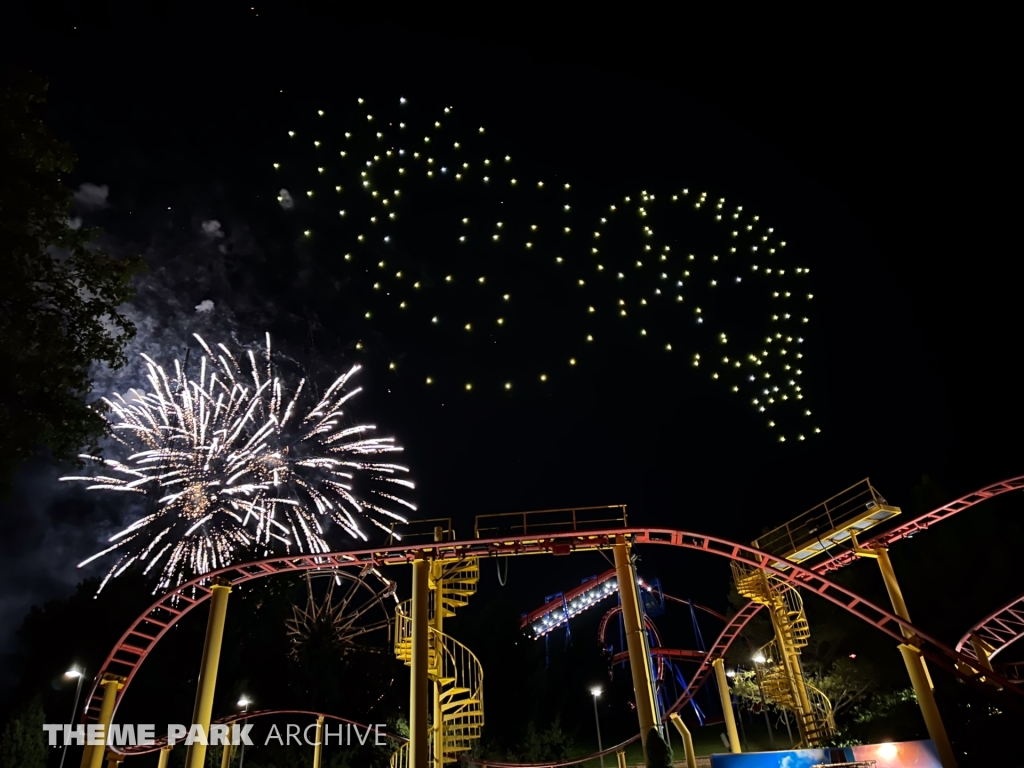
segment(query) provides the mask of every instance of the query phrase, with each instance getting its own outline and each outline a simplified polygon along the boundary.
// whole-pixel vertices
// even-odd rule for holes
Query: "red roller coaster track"
[[[917,638],[922,654],[937,666],[986,690],[991,690],[974,676],[956,670],[957,661],[969,666],[971,660],[906,621],[811,570],[795,564],[783,572],[771,567],[777,557],[737,542],[698,533],[662,528],[622,528],[446,542],[435,542],[367,550],[270,559],[232,566],[186,583],[155,601],[124,633],[99,670],[86,701],[84,719],[94,719],[99,710],[101,696],[98,683],[107,673],[125,678],[124,688],[119,692],[118,705],[147,655],[172,626],[211,596],[211,581],[216,578],[235,586],[270,575],[353,566],[405,564],[420,558],[458,559],[529,554],[549,554],[602,549],[613,546],[617,537],[624,536],[633,543],[670,546],[705,552],[766,571],[784,581],[811,592],[839,606],[903,644],[903,628]],[[997,673],[986,676],[1017,696],[1024,696],[1024,692]]]
[[[374,726],[370,726],[356,721],[330,714],[307,710],[287,709],[268,709],[254,711],[246,713],[239,713],[214,720],[213,723],[228,724],[271,716],[290,715],[309,716],[315,718],[321,717],[325,719],[352,725],[367,730],[372,730]],[[159,751],[167,745],[167,734],[148,745],[129,746],[120,748],[111,745],[110,751],[126,756],[136,756],[154,753]],[[407,742],[408,738],[382,731],[381,736],[400,743]]]
[[[1024,476],[1017,476],[982,488],[881,533],[860,544],[864,548],[885,547],[899,540],[909,538],[919,531],[926,530],[936,523],[951,517],[984,501],[1011,491],[1024,489]],[[749,601],[730,621],[716,640],[687,690],[669,710],[678,712],[702,686],[710,674],[712,662],[717,658],[722,658],[750,620],[759,612],[762,606]],[[990,636],[1000,639],[1000,649],[1024,635],[1024,595],[979,622],[972,632],[991,627]],[[824,574],[846,566],[859,558],[852,550],[844,550],[815,565],[812,569],[815,573]],[[964,646],[970,632],[957,645],[956,651],[977,662],[975,650],[968,644]],[[1001,622],[1002,612],[1015,610],[1018,618],[1014,630],[1014,619],[1009,612]]]
[[[975,491],[875,536],[866,542],[862,542],[861,546],[868,548],[887,546],[897,541],[911,536],[982,502],[1011,491],[1024,489],[1024,475],[998,482]],[[859,558],[850,550],[846,550],[814,567],[817,573],[827,573],[847,565]]]
[[[971,637],[976,635],[994,649],[989,655],[990,660],[1004,649],[1024,635],[1024,593],[989,614],[972,627],[958,642],[956,650],[969,657],[977,659],[977,654],[970,641]]]

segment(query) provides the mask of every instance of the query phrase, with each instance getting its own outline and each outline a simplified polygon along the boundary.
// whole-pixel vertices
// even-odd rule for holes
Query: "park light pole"
[[[244,694],[238,702],[238,706],[243,707],[243,715],[247,714],[248,707],[251,702]],[[244,739],[240,739],[239,768],[243,768],[244,764],[244,748],[245,744]],[[243,718],[242,724],[244,728],[247,721],[247,718]]]
[[[598,714],[597,701],[602,691],[601,687],[596,687],[589,690],[593,698],[594,707],[595,723],[597,733],[598,749],[599,752],[603,752],[599,720]],[[604,768],[604,757],[602,753],[600,757],[601,768]]]
[[[77,683],[75,696],[70,724],[73,726],[77,712],[77,708],[83,680],[85,675],[85,670],[73,665],[68,671],[64,673],[64,678],[72,679],[77,678]],[[60,768],[63,768],[64,762],[66,755],[68,739],[64,743],[60,764]]]
[[[762,653],[758,653],[753,659],[755,666],[755,674],[767,726],[770,743],[770,747],[773,751],[775,747],[773,731],[762,684],[761,671],[761,665],[766,662],[766,658]]]

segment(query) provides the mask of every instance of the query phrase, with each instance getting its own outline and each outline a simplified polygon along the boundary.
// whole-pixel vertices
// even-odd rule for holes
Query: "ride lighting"
[[[553,600],[549,603],[551,610],[533,624],[533,638],[536,639],[563,625],[567,620],[572,618],[586,610],[610,595],[618,591],[617,579],[610,578],[571,600],[567,601],[568,617],[562,603],[557,600]],[[640,579],[637,584],[646,592],[652,592],[652,587]]]
[[[534,623],[532,627],[534,640],[565,624],[570,619],[583,612],[617,591],[618,587],[616,579],[609,579],[567,602],[565,605],[555,599],[551,601],[552,610]],[[568,606],[568,614],[564,608]]]

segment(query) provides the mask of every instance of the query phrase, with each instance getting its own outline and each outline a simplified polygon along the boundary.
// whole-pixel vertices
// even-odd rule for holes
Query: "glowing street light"
[[[77,712],[77,708],[83,681],[85,676],[85,670],[76,666],[72,666],[64,673],[64,677],[68,679],[78,679],[72,713],[71,722],[73,726]],[[60,768],[63,768],[67,747],[67,741],[65,741],[60,764]]]
[[[252,702],[247,696],[243,695],[238,702],[238,706],[243,707],[243,714],[247,714],[248,707]],[[243,738],[239,752],[239,768],[243,768],[244,764],[244,751],[245,743]],[[242,722],[244,727],[247,721],[247,718],[244,718]]]
[[[593,698],[595,719],[595,723],[597,732],[598,749],[599,753],[603,751],[597,705],[597,701],[602,692],[601,687],[595,687],[590,689],[590,692]],[[602,753],[600,760],[601,767],[604,768],[604,757]]]

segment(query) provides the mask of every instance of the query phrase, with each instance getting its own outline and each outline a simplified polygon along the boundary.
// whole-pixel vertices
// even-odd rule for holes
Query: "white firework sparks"
[[[389,488],[413,489],[406,466],[380,461],[378,456],[403,450],[389,437],[374,437],[374,425],[347,426],[346,404],[362,390],[347,388],[359,365],[337,378],[311,409],[304,411],[305,378],[290,392],[274,370],[269,333],[259,359],[251,350],[246,353],[247,371],[222,343],[214,350],[196,334],[203,351],[197,376],[176,360],[173,377],[145,354],[150,389],[107,398],[114,436],[130,453],[124,461],[81,457],[104,465],[109,475],[63,477],[62,481],[89,481],[88,490],[144,494],[155,500],[149,513],[111,537],[110,546],[82,562],[79,568],[105,555],[120,554],[101,585],[139,563],[145,573],[161,567],[158,589],[175,586],[195,576],[229,565],[243,554],[267,553],[276,549],[314,553],[330,552],[325,525],[336,524],[354,538],[366,541],[361,520],[391,532],[386,522],[406,522],[395,506],[415,511],[415,506]]]

